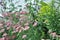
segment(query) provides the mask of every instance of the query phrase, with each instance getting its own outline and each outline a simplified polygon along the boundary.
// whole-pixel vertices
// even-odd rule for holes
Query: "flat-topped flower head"
[[[52,32],[51,35],[54,37],[56,37],[56,32]]]
[[[1,36],[5,37],[9,34],[5,33]]]
[[[25,11],[20,11],[20,14],[27,14],[27,12]]]
[[[34,22],[33,26],[37,26],[37,22]]]
[[[22,37],[23,39],[27,37],[27,35],[23,35]]]
[[[8,15],[8,13],[3,13],[2,15],[5,17],[9,16]]]
[[[11,20],[10,22],[9,20],[7,23],[6,21],[6,26],[11,26],[12,24]]]
[[[24,30],[28,30],[30,27],[29,26],[25,26],[24,29]]]
[[[2,29],[1,28],[0,33],[2,33],[6,30],[4,29]]]

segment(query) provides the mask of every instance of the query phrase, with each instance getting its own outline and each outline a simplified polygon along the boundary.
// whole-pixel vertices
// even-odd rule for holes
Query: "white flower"
[[[5,37],[3,36],[7,36],[7,33],[4,33],[2,36]]]
[[[1,33],[5,31],[5,29],[1,29],[0,32]]]
[[[0,13],[0,17],[3,17],[2,13],[1,15]]]

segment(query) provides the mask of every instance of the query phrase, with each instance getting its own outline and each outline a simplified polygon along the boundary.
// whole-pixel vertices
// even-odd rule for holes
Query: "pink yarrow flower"
[[[5,40],[4,36],[3,38],[0,38],[0,40]]]
[[[12,39],[16,38],[16,35],[12,35]]]
[[[37,22],[34,22],[33,26],[37,26]]]
[[[22,37],[23,39],[27,37],[27,35],[23,35]]]
[[[30,24],[28,23],[23,24],[27,26]]]
[[[30,27],[29,26],[25,26],[24,30],[28,30]]]
[[[20,14],[27,14],[27,12],[25,11],[20,11]]]
[[[5,13],[1,15],[5,16],[4,17],[8,16],[8,13]]]
[[[1,33],[5,31],[5,29],[1,29],[0,32]]]
[[[7,36],[7,33],[5,33],[2,35],[3,37]]]
[[[13,28],[16,28],[20,26],[21,25],[15,24],[17,25],[13,25]]]
[[[11,27],[7,27],[7,30],[11,29],[9,28]]]
[[[7,23],[6,21],[6,25],[9,26],[12,24],[9,20]]]
[[[4,24],[0,23],[0,27],[1,26]]]
[[[52,32],[51,35],[54,37],[56,37],[56,32]]]

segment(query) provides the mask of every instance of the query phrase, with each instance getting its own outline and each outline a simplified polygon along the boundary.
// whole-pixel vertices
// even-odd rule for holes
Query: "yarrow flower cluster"
[[[16,38],[16,35],[14,35],[15,33],[21,33],[23,31],[29,30],[30,28],[29,24],[31,23],[32,20],[30,20],[29,16],[28,16],[28,12],[25,11],[20,11],[20,12],[14,12],[15,13],[7,12],[2,14],[3,17],[5,20],[0,20],[0,32],[2,35],[1,36],[2,38],[0,38],[0,40],[11,40]],[[22,38],[24,39],[24,38],[26,38],[27,36],[26,34],[25,35],[22,35]],[[37,25],[37,22],[34,22],[33,26],[36,26]],[[9,36],[11,34],[12,36]],[[11,39],[11,37],[13,38]],[[9,33],[11,33],[9,34]],[[6,20],[6,21],[5,20]]]

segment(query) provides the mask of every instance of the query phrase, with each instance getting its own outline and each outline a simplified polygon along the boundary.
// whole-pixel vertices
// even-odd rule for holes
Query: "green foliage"
[[[60,23],[59,19],[60,17],[57,16],[60,16],[59,14],[60,14],[60,12],[59,9],[57,9],[55,6],[57,5],[55,5],[55,1],[53,0],[52,1],[50,5],[43,2],[41,2],[42,6],[38,12],[38,18],[37,19],[40,22],[40,21],[45,20],[43,23],[45,23],[46,25],[45,27],[49,28],[49,29],[52,29],[52,31],[55,31],[60,34],[60,31],[59,31],[60,26],[58,26]],[[56,9],[57,9],[57,10]],[[58,10],[58,11],[57,11]],[[44,24],[43,25],[44,25]]]
[[[30,28],[29,28],[30,29],[25,31],[24,29],[22,32],[18,32],[16,33],[16,38],[14,40],[41,40],[41,39],[50,39],[50,40],[53,40],[53,37],[48,32],[49,30],[52,30],[52,32],[55,31],[57,34],[60,34],[60,9],[59,8],[60,8],[60,3],[58,3],[58,6],[56,7],[55,3],[57,3],[55,0],[52,0],[50,4],[49,3],[46,3],[42,1],[39,2],[41,4],[39,7],[41,8],[39,10],[37,10],[33,7],[33,4],[31,3],[31,0],[30,0],[30,2],[27,8],[29,10],[29,14],[26,14],[26,16],[28,16],[28,18],[25,18],[25,19],[29,19],[32,22],[28,25]],[[13,17],[12,21],[14,24],[18,24],[19,23],[19,18],[17,18],[15,14],[12,14],[12,17]],[[12,34],[13,28],[10,28],[8,31],[7,30],[5,30],[8,33],[9,36],[11,36],[14,35]],[[13,3],[10,6],[13,6],[13,8],[10,11],[12,12],[13,10],[15,10],[15,7]],[[37,21],[37,26],[35,26],[33,27],[34,22]],[[26,34],[27,36],[26,38],[22,38],[22,35]],[[38,0],[35,0],[37,4],[34,5],[38,6]],[[23,7],[21,5],[18,5],[19,7]],[[2,35],[1,35],[2,33],[0,33],[0,37],[2,37]],[[21,24],[23,25],[24,27],[23,27],[24,28],[25,26],[24,26],[24,23]],[[54,39],[58,40],[58,37]],[[25,0],[27,2],[28,0]],[[6,18],[8,20],[8,17]],[[19,15],[19,17],[21,16]],[[18,25],[21,26],[21,25]],[[36,12],[35,12],[36,11]],[[23,17],[22,17],[23,18]],[[29,17],[30,17],[30,18]],[[26,21],[25,21],[26,22]]]

